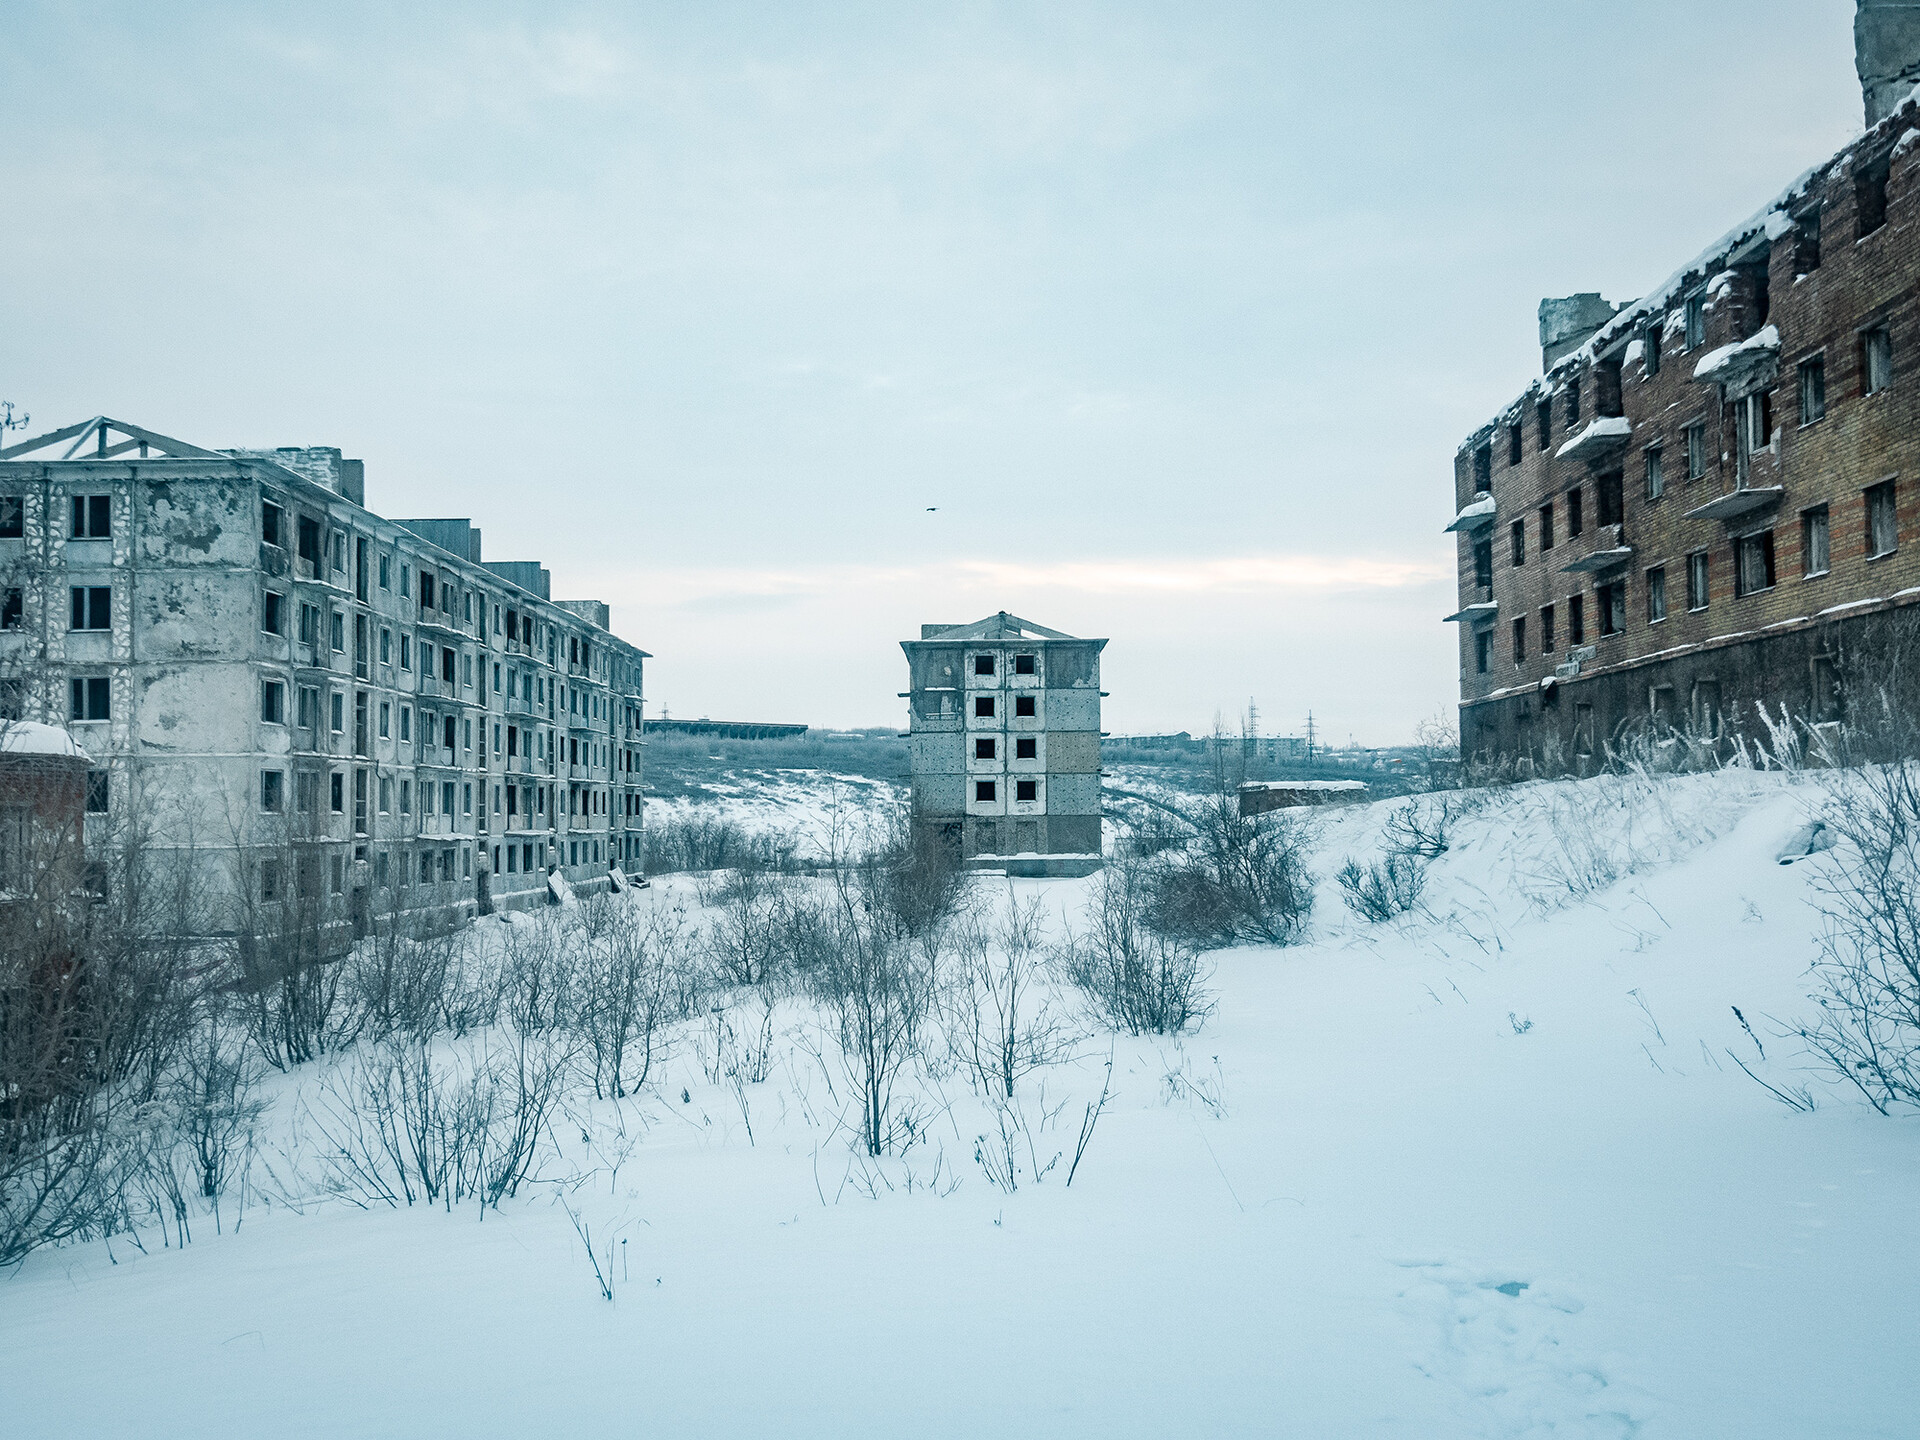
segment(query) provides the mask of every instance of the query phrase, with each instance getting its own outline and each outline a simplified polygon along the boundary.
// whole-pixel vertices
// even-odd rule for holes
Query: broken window
[[[1033,780],[1017,780],[1016,785],[1015,801],[1037,801],[1038,782]]]
[[[1708,455],[1704,421],[1698,421],[1687,426],[1684,432],[1687,447],[1688,467],[1687,477],[1689,481],[1701,479],[1707,471]]]
[[[434,609],[436,577],[428,572],[422,572],[419,577],[419,605],[422,610]]]
[[[14,586],[0,589],[0,630],[13,630],[23,627],[24,611],[24,591],[22,587]]]
[[[1016,747],[1015,758],[1024,760],[1031,759],[1037,759],[1037,739],[1033,737],[1018,737],[1015,741]]]
[[[1525,558],[1525,538],[1524,521],[1517,519],[1510,524],[1510,538],[1511,564],[1516,567],[1523,565]]]
[[[1803,575],[1809,577],[1826,574],[1829,570],[1830,555],[1829,512],[1825,504],[1803,511],[1801,515]]]
[[[1521,465],[1523,457],[1523,434],[1521,422],[1516,418],[1507,426],[1508,444],[1508,465],[1513,466]]]
[[[1884,226],[1887,209],[1887,190],[1890,171],[1890,156],[1883,154],[1868,159],[1858,165],[1854,174],[1856,207],[1857,237],[1863,238]]]
[[[1663,326],[1657,323],[1647,326],[1641,333],[1644,374],[1647,379],[1652,379],[1660,373],[1662,355],[1661,348]]]
[[[1036,697],[1029,695],[1015,696],[1014,703],[1015,707],[1014,714],[1016,718],[1031,718],[1037,716],[1037,704]]]
[[[1023,654],[1015,656],[1014,671],[1015,675],[1035,675],[1037,671],[1037,656],[1030,654]]]
[[[991,760],[997,758],[997,741],[991,738],[977,738],[974,743],[974,758],[978,760]]]
[[[997,798],[997,782],[989,780],[975,781],[975,798],[977,802],[994,802]]]
[[[268,813],[278,813],[282,811],[284,803],[284,772],[277,770],[263,770],[260,774],[260,809]]]
[[[283,634],[284,621],[283,617],[284,605],[284,597],[278,593],[267,591],[262,594],[261,630],[265,633],[279,635]]]
[[[1889,480],[1868,488],[1865,493],[1867,542],[1869,558],[1876,558],[1893,552],[1897,547],[1897,521],[1895,481]]]
[[[976,718],[992,718],[995,714],[995,697],[989,696],[979,696],[974,699],[974,714]]]
[[[1568,380],[1564,394],[1565,419],[1568,430],[1572,431],[1579,424],[1581,416],[1581,403],[1580,382],[1578,378]]]
[[[283,546],[284,513],[281,506],[273,502],[263,500],[261,512],[261,538],[264,543],[277,547]]]
[[[330,728],[332,734],[343,734],[345,727],[344,693],[340,691],[333,691],[330,695]]]
[[[1595,368],[1595,415],[1602,418],[1616,418],[1623,414],[1621,374],[1623,362],[1617,358],[1602,360]]]
[[[110,538],[110,495],[81,496],[71,497],[71,538]]]
[[[1480,538],[1473,543],[1473,560],[1476,586],[1483,588],[1491,587],[1493,580],[1492,542],[1490,538]]]
[[[111,629],[111,587],[72,587],[70,591],[70,628],[76,631]]]
[[[1602,637],[1621,633],[1625,629],[1626,587],[1624,580],[1617,579],[1596,585],[1595,591],[1600,629]]]
[[[1771,529],[1755,535],[1741,537],[1735,541],[1735,592],[1737,598],[1771,589],[1775,583],[1774,535]]]
[[[285,707],[284,702],[285,688],[282,682],[274,680],[262,680],[260,690],[260,719],[262,723],[285,724]]]
[[[22,496],[0,495],[0,538],[22,538],[24,534],[24,506]]]
[[[1814,656],[1811,662],[1814,719],[1823,723],[1840,720],[1843,714],[1843,697],[1837,663],[1831,655]]]
[[[1475,629],[1474,635],[1476,673],[1485,674],[1489,670],[1493,645],[1493,634],[1490,627]]]
[[[1583,644],[1585,640],[1584,605],[1584,597],[1576,595],[1568,599],[1568,637],[1570,646]]]
[[[1555,621],[1555,607],[1551,603],[1540,609],[1541,653],[1548,656],[1553,653],[1556,644]]]
[[[1688,557],[1687,582],[1687,602],[1689,610],[1696,611],[1707,609],[1709,601],[1709,556],[1706,550],[1691,553]]]
[[[1884,324],[1864,330],[1861,334],[1863,394],[1872,394],[1884,389],[1891,383],[1891,349],[1890,332]]]
[[[1512,655],[1513,664],[1517,667],[1524,663],[1526,652],[1526,617],[1516,617],[1511,623]]]
[[[1667,605],[1665,587],[1665,570],[1663,566],[1649,569],[1646,573],[1647,601],[1647,616],[1649,624],[1662,623],[1667,617]]]
[[[329,774],[329,807],[331,812],[337,814],[345,814],[345,780],[343,771],[335,770]]]
[[[109,677],[73,677],[70,682],[70,705],[71,719],[78,721],[103,721],[111,719],[111,689]]]
[[[1685,301],[1684,312],[1684,326],[1685,348],[1690,351],[1705,343],[1705,296],[1697,292]]]
[[[1535,403],[1537,448],[1543,451],[1551,447],[1551,405],[1550,400],[1543,398]]]
[[[1646,497],[1651,501],[1660,499],[1664,493],[1664,480],[1662,450],[1656,445],[1647,447],[1644,453]]]
[[[1623,472],[1614,471],[1600,477],[1597,483],[1597,521],[1601,526],[1622,524],[1623,519]]]
[[[1823,356],[1816,356],[1799,363],[1798,371],[1799,424],[1804,427],[1825,418],[1826,408],[1824,361]]]
[[[1751,456],[1770,449],[1772,437],[1772,409],[1770,392],[1757,392],[1743,397],[1735,403],[1737,447],[1737,478],[1743,484],[1749,479]]]
[[[1719,682],[1715,679],[1701,679],[1694,682],[1691,707],[1693,725],[1705,738],[1714,738],[1718,734],[1720,723],[1720,705]]]
[[[1795,217],[1793,234],[1794,244],[1794,266],[1797,274],[1807,274],[1819,268],[1821,263],[1821,210],[1818,206]]]
[[[1580,487],[1574,487],[1567,492],[1566,499],[1567,533],[1570,538],[1579,537],[1583,532],[1584,523],[1583,514],[1583,494]]]
[[[1538,508],[1539,547],[1542,553],[1551,550],[1555,544],[1554,523],[1554,508],[1552,500],[1548,500]]]
[[[991,654],[978,654],[973,657],[973,673],[977,676],[991,676],[996,673],[995,662],[996,657]]]
[[[1492,456],[1492,446],[1490,442],[1476,447],[1472,458],[1473,478],[1476,491],[1488,491],[1491,486]]]

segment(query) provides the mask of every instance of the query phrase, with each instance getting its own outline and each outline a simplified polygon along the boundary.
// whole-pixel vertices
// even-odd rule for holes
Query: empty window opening
[[[1894,552],[1897,547],[1897,519],[1895,481],[1889,480],[1868,488],[1865,493],[1867,542],[1869,558],[1877,558]]]
[[[989,696],[979,696],[974,699],[974,714],[976,718],[990,718],[995,716],[995,697]]]
[[[1705,297],[1699,293],[1686,299],[1684,310],[1684,326],[1685,348],[1690,351],[1705,343]]]
[[[1863,238],[1884,226],[1887,209],[1887,190],[1890,171],[1890,157],[1884,154],[1869,159],[1857,166],[1854,176],[1857,226],[1857,237]]]
[[[1037,656],[1030,654],[1015,655],[1014,662],[1014,674],[1019,675],[1035,675],[1037,671]]]
[[[1472,459],[1473,480],[1476,491],[1485,491],[1491,488],[1492,456],[1492,443],[1486,443],[1475,448]]]
[[[73,496],[71,500],[71,538],[109,538],[111,529],[110,514],[110,495]]]
[[[1516,667],[1522,665],[1526,656],[1526,617],[1517,617],[1511,622],[1512,644],[1512,660]]]
[[[1615,358],[1601,361],[1595,368],[1595,414],[1603,418],[1613,418],[1623,415],[1622,388],[1622,360]]]
[[[1516,519],[1510,525],[1511,564],[1516,567],[1523,565],[1526,551],[1524,521]]]
[[[1539,611],[1541,650],[1542,655],[1549,655],[1553,653],[1556,643],[1555,616],[1555,607],[1549,603]]]
[[[1575,595],[1569,598],[1567,603],[1568,617],[1568,641],[1570,646],[1582,645],[1585,641],[1585,626],[1584,597]]]
[[[1823,723],[1841,720],[1844,713],[1843,696],[1837,661],[1831,656],[1814,656],[1811,662],[1812,697],[1814,718]]]
[[[1691,481],[1703,478],[1708,468],[1708,455],[1704,421],[1698,421],[1686,427],[1685,432],[1688,465],[1687,478]]]
[[[1657,446],[1649,446],[1644,453],[1646,498],[1651,501],[1659,500],[1664,494],[1664,476],[1662,450]]]
[[[1861,335],[1863,394],[1874,394],[1888,387],[1892,380],[1890,332],[1886,326],[1880,325],[1864,330]]]
[[[1823,419],[1826,412],[1826,390],[1823,357],[1816,356],[1800,363],[1798,367],[1798,392],[1800,423],[1803,427]]]
[[[1615,471],[1600,477],[1597,483],[1597,523],[1602,526],[1622,524],[1623,519],[1623,472]]]
[[[1772,409],[1770,392],[1757,392],[1743,397],[1735,402],[1736,436],[1736,474],[1739,482],[1744,483],[1749,479],[1752,455],[1770,450],[1772,438]]]
[[[997,798],[997,782],[989,780],[975,781],[975,798],[977,802],[994,802]]]
[[[1735,593],[1737,598],[1771,589],[1775,583],[1775,549],[1772,529],[1755,535],[1742,537],[1735,541]]]
[[[1810,577],[1828,574],[1830,563],[1830,539],[1828,506],[1820,504],[1801,513],[1803,576]]]
[[[1476,673],[1485,674],[1489,671],[1493,645],[1493,634],[1490,626],[1474,630],[1474,644]]]
[[[1667,617],[1667,608],[1664,567],[1653,567],[1646,572],[1647,603],[1647,616],[1649,624],[1662,623]]]
[[[1710,597],[1709,586],[1709,553],[1703,550],[1688,555],[1687,582],[1687,604],[1690,611],[1706,610]]]
[[[1584,525],[1583,506],[1583,493],[1580,487],[1574,487],[1567,492],[1566,503],[1567,531],[1569,538],[1579,537],[1583,532]]]
[[[1015,740],[1016,747],[1015,758],[1024,760],[1037,759],[1037,739],[1033,737],[1020,737]]]
[[[973,666],[973,673],[977,676],[993,676],[996,672],[996,657],[991,654],[979,654],[974,657]]]
[[[1596,603],[1602,637],[1620,634],[1625,629],[1625,581],[1615,580],[1595,586]]]
[[[1567,428],[1571,431],[1579,424],[1581,416],[1581,394],[1580,381],[1576,378],[1568,381],[1564,393],[1564,409]]]
[[[994,760],[997,756],[997,740],[989,738],[981,738],[974,741],[974,757],[979,760]]]
[[[1647,379],[1652,379],[1660,373],[1662,354],[1661,348],[1663,327],[1658,324],[1647,326],[1641,333],[1644,374]]]
[[[264,723],[285,724],[285,685],[280,681],[262,680],[260,694],[260,720]]]
[[[107,587],[73,587],[70,592],[71,617],[70,628],[77,631],[90,630],[106,630],[111,628],[111,589]]]
[[[1554,506],[1552,501],[1548,500],[1538,508],[1539,547],[1543,553],[1552,549],[1555,545]]]
[[[1473,559],[1475,579],[1474,584],[1483,589],[1491,587],[1493,580],[1492,541],[1488,537],[1474,541],[1473,550]]]
[[[1034,780],[1020,780],[1015,782],[1016,786],[1015,801],[1031,802],[1038,800],[1038,782]]]
[[[1016,696],[1014,702],[1015,707],[1014,714],[1016,718],[1032,718],[1037,716],[1037,702],[1035,697],[1029,696]]]
[[[22,538],[24,534],[24,505],[22,496],[0,495],[0,538]]]
[[[1551,446],[1551,405],[1549,400],[1543,399],[1536,402],[1536,426],[1537,448],[1543,452]]]
[[[1522,463],[1524,451],[1523,444],[1523,433],[1521,423],[1516,419],[1508,427],[1508,462],[1510,466],[1517,466]]]
[[[1794,262],[1796,273],[1806,274],[1818,269],[1821,263],[1821,211],[1817,207],[1795,217],[1793,237],[1794,245]]]

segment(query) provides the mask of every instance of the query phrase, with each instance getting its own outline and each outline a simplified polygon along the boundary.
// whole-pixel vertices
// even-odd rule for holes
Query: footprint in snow
[[[1399,1292],[1400,1306],[1417,1337],[1413,1363],[1420,1373],[1452,1392],[1452,1409],[1477,1434],[1502,1437],[1542,1436],[1631,1437],[1639,1433],[1650,1413],[1644,1397],[1619,1381],[1611,1364],[1586,1352],[1577,1319],[1585,1307],[1577,1297],[1510,1272],[1431,1259],[1404,1259],[1393,1262],[1409,1274],[1407,1287]]]

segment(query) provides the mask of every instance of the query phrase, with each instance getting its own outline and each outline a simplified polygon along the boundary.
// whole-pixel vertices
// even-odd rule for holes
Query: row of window
[[[1014,697],[1013,715],[1017,718],[1037,718],[1037,698],[1028,694]],[[995,718],[997,714],[997,696],[984,695],[973,698],[973,713],[976,718]]]
[[[1733,550],[1734,595],[1737,599],[1772,589],[1776,583],[1776,531],[1769,529],[1735,539]],[[1867,559],[1878,559],[1894,553],[1898,539],[1896,483],[1889,480],[1864,491]],[[1821,504],[1800,513],[1802,579],[1814,579],[1829,573],[1831,544],[1829,507]],[[1595,584],[1596,611],[1602,638],[1623,632],[1626,624],[1626,581],[1616,579]],[[1689,612],[1706,611],[1711,600],[1709,551],[1699,550],[1685,557],[1686,601]],[[1644,576],[1647,624],[1660,624],[1669,616],[1665,565],[1648,568]],[[1567,644],[1575,646],[1585,643],[1585,597],[1573,596],[1566,601]],[[1538,653],[1546,657],[1557,650],[1556,606],[1549,604],[1539,610]],[[1511,623],[1513,664],[1521,665],[1528,656],[1528,617],[1516,617]],[[1483,674],[1490,668],[1493,631],[1489,628],[1476,632],[1476,669]]]
[[[997,674],[997,656],[991,653],[981,653],[973,656],[973,673],[977,676],[993,676]],[[1015,654],[1014,659],[1013,674],[1018,675],[1035,675],[1037,671],[1037,656],[1033,654]]]
[[[994,760],[998,758],[998,740],[993,738],[976,738],[974,742],[974,758],[978,760]],[[1037,759],[1037,737],[1017,737],[1014,742],[1015,746],[1014,759]]]
[[[1014,799],[1018,802],[1033,802],[1038,800],[1038,780],[1016,780],[1014,784]],[[996,802],[999,798],[998,792],[999,782],[991,780],[974,781],[974,797],[977,802]]]
[[[421,817],[474,815],[474,783],[424,780],[418,782],[417,795]],[[547,786],[493,785],[490,812],[507,816],[544,816],[548,813]],[[377,814],[412,816],[416,794],[414,781],[383,776],[374,783],[373,796]],[[294,772],[294,813],[309,815],[320,813],[323,771],[303,770]],[[285,814],[287,803],[286,771],[279,769],[260,770],[259,805],[264,814]],[[571,786],[567,798],[567,814],[597,816],[610,814],[609,792],[589,787]],[[323,773],[327,789],[326,810],[334,815],[347,813],[347,771],[335,769]],[[363,822],[367,814],[368,771],[359,768],[352,772],[356,821]],[[623,805],[624,814],[638,813],[635,804]],[[487,798],[484,785],[481,798],[483,805]]]
[[[444,884],[473,878],[474,850],[469,846],[423,847],[416,851],[376,849],[371,856],[374,884],[378,887]],[[327,894],[344,897],[348,882],[347,855],[338,850],[324,857],[317,853],[300,856],[291,868],[296,898],[313,899],[321,897],[323,878]],[[537,873],[546,848],[537,841],[491,846],[494,874]],[[285,888],[287,878],[279,857],[262,860],[258,877],[261,901],[275,903],[289,898]],[[602,841],[570,841],[564,848],[569,865],[604,863]],[[625,841],[626,858],[633,859],[639,854],[637,837]]]

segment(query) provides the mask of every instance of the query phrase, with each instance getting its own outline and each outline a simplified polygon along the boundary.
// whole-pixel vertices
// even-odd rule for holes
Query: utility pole
[[[1309,711],[1307,716],[1306,727],[1306,755],[1309,762],[1313,760],[1316,749],[1314,715]]]
[[[16,419],[14,403],[10,401],[0,402],[0,449],[5,449],[6,435],[9,430],[24,430],[30,422],[30,415],[22,411]]]

